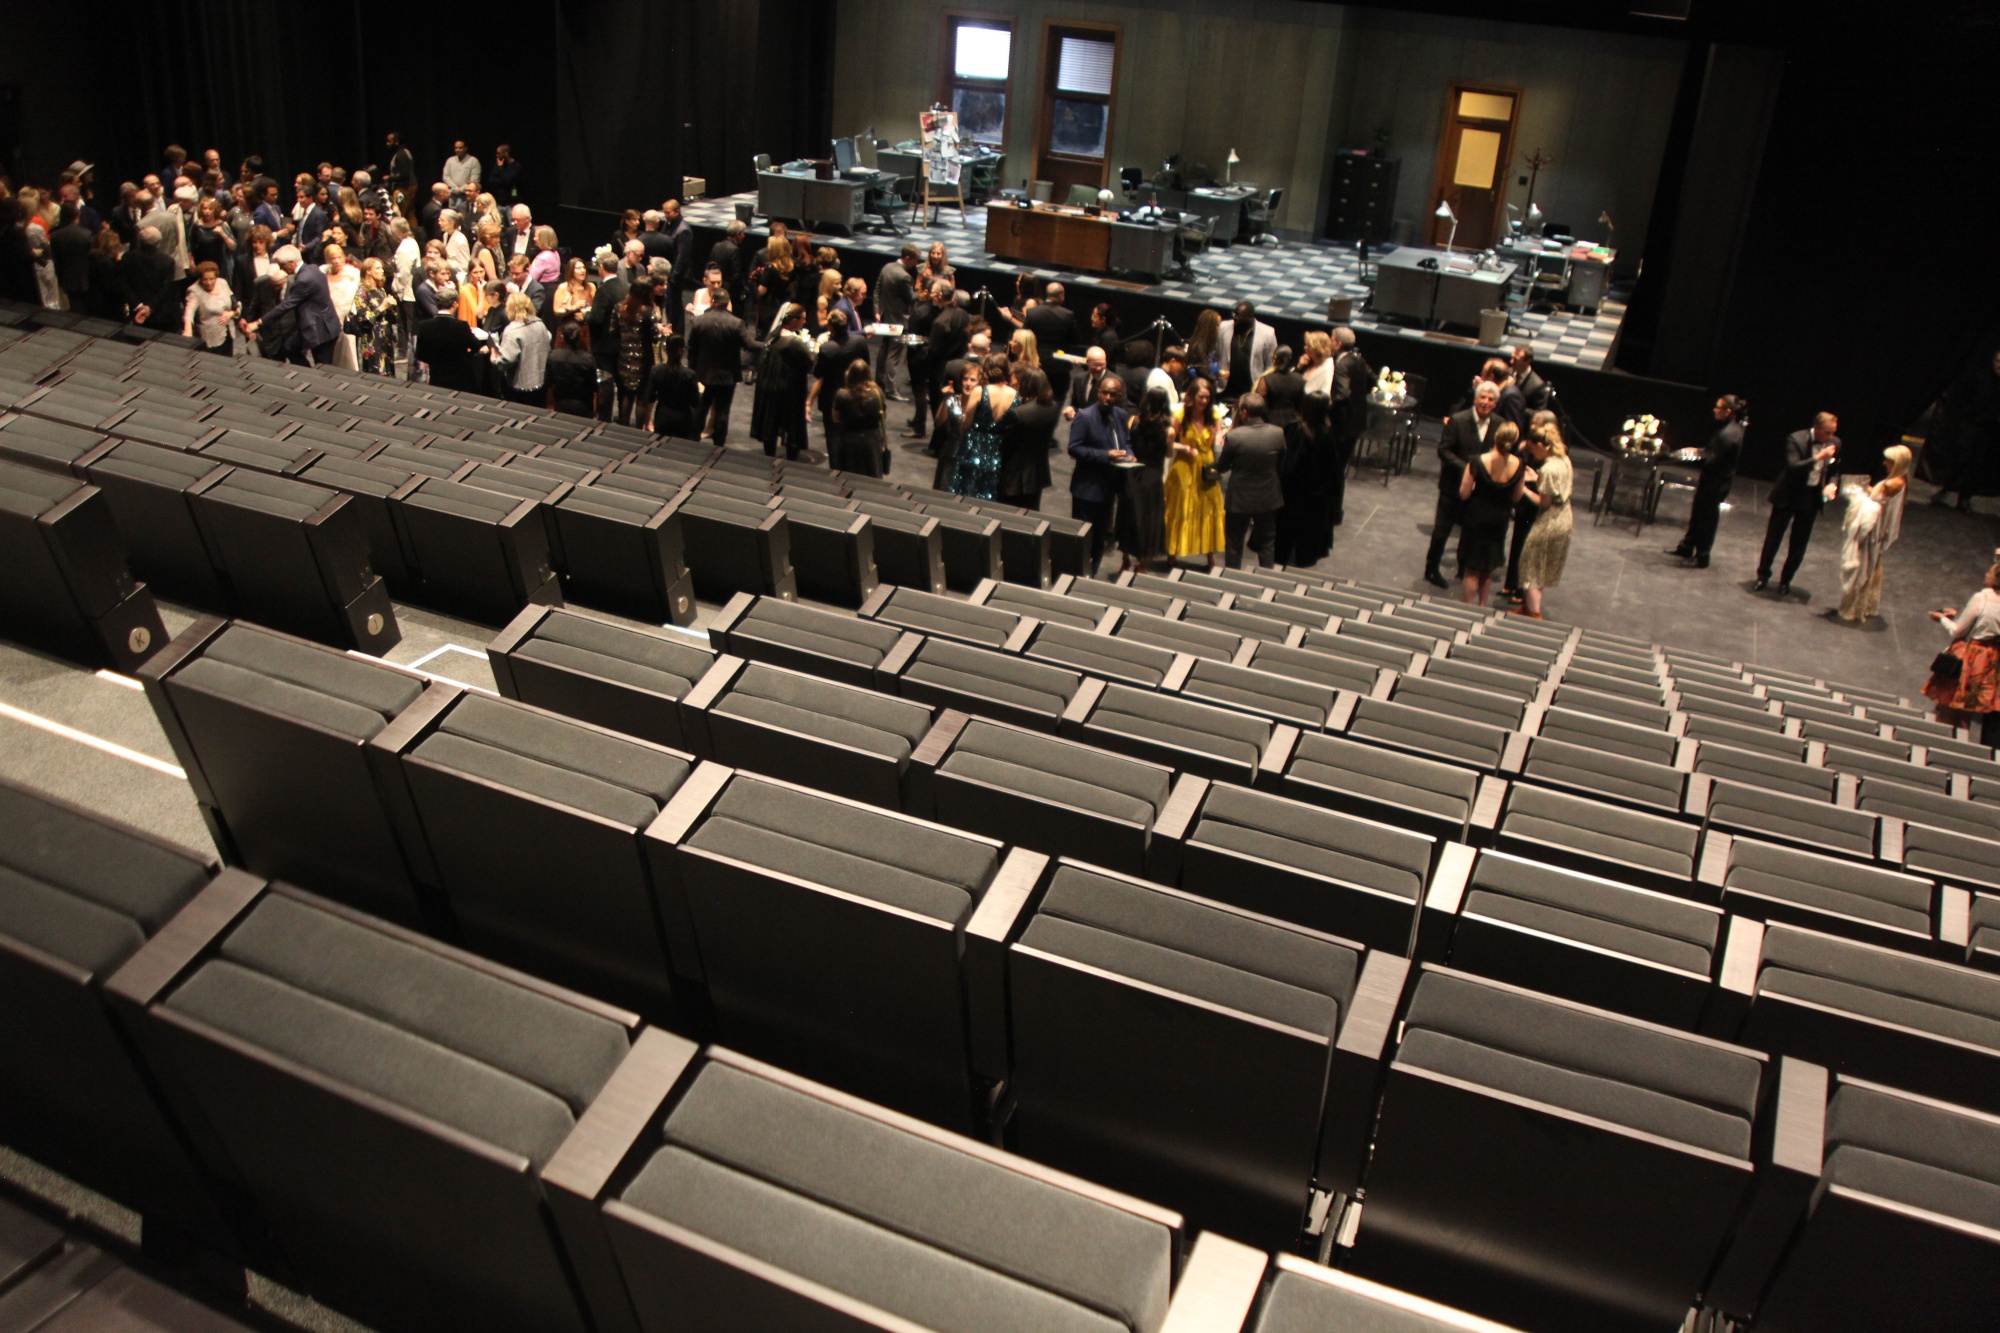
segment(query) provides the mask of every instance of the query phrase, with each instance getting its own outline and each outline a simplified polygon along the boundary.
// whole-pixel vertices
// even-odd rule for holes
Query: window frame
[[[1005,101],[999,150],[1007,152],[1014,110],[1013,85],[1015,80],[1018,33],[1013,15],[991,11],[948,9],[943,12],[943,36],[940,49],[938,103],[948,110],[956,111],[955,93],[959,90],[1001,93]],[[962,26],[1006,31],[1009,37],[1008,73],[1005,78],[997,80],[962,78],[956,72],[957,35]],[[961,137],[970,138],[964,134],[961,117]]]
[[[1122,24],[1052,17],[1043,23],[1036,142],[1037,163],[1041,157],[1083,168],[1098,167],[1100,189],[1109,177],[1115,142],[1115,111],[1122,65]],[[1105,150],[1102,158],[1090,158],[1055,152],[1051,145],[1056,100],[1060,99],[1099,102],[1105,107]],[[1066,36],[1108,41],[1112,48],[1110,93],[1104,95],[1058,91],[1061,39]]]

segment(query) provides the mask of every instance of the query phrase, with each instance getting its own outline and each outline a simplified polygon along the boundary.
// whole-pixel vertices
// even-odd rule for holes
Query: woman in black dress
[[[1049,455],[1054,446],[1054,434],[1061,412],[1044,372],[1032,366],[1017,365],[1012,377],[1018,396],[999,421],[1002,435],[1001,464],[995,495],[996,502],[1038,511],[1042,492],[1050,483]]]
[[[1460,482],[1461,528],[1458,558],[1464,601],[1483,608],[1490,601],[1492,574],[1506,564],[1508,522],[1529,478],[1529,470],[1515,452],[1519,429],[1513,423],[1502,421],[1491,430],[1488,449],[1470,460]]]
[[[828,465],[834,470],[874,477],[883,475],[885,401],[879,387],[874,383],[868,358],[852,360],[845,372],[842,387],[834,394],[829,434]]]
[[[1284,502],[1277,518],[1276,558],[1285,566],[1310,566],[1329,555],[1333,546],[1332,484],[1340,465],[1330,400],[1324,393],[1304,394],[1294,420],[1284,428],[1288,445],[1280,468]]]
[[[787,460],[797,460],[807,444],[807,400],[814,360],[813,351],[804,334],[805,307],[788,302],[777,311],[778,326],[759,357],[750,433],[763,444],[766,455],[775,457],[781,446]]]
[[[635,405],[639,405],[647,385],[654,358],[654,348],[658,330],[653,284],[648,278],[633,282],[614,318],[618,355],[616,374],[617,418],[620,425],[633,425]],[[645,418],[641,412],[638,425],[643,428]]]
[[[1115,521],[1116,539],[1121,555],[1121,573],[1142,571],[1165,556],[1163,480],[1174,413],[1166,390],[1156,387],[1146,391],[1128,427],[1129,449],[1142,470],[1132,477],[1118,507]]]
[[[1258,381],[1257,392],[1266,399],[1266,419],[1270,424],[1286,428],[1299,419],[1301,403],[1306,394],[1305,377],[1295,371],[1295,355],[1289,346],[1281,346],[1276,349],[1271,369]]]
[[[648,375],[646,397],[651,406],[651,427],[657,435],[695,441],[699,436],[700,387],[695,375],[685,364],[686,341],[680,334],[668,334],[660,343],[665,360],[652,368]]]

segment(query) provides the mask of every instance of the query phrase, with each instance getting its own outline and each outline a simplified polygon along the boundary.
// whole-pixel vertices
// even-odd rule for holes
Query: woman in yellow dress
[[[1166,545],[1169,555],[1176,558],[1205,557],[1210,568],[1219,568],[1225,547],[1223,490],[1211,470],[1227,432],[1227,422],[1215,409],[1213,384],[1205,377],[1196,378],[1187,392],[1170,434],[1171,462],[1163,482]]]

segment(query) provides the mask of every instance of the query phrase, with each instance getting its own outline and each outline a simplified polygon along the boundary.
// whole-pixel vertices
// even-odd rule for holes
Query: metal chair
[[[1206,255],[1212,238],[1215,222],[1214,217],[1185,214],[1175,236],[1176,262],[1174,276],[1194,280],[1201,276],[1194,266],[1194,256]]]
[[[870,187],[864,199],[864,209],[871,219],[879,219],[879,225],[869,228],[878,232],[884,229],[890,234],[901,236],[907,234],[907,229],[897,225],[896,214],[910,214],[914,205],[904,194],[905,189],[914,187],[915,181],[893,177]]]
[[[1281,205],[1285,191],[1281,186],[1260,193],[1244,201],[1244,219],[1251,231],[1250,244],[1281,244],[1277,235],[1271,231],[1271,224]]]

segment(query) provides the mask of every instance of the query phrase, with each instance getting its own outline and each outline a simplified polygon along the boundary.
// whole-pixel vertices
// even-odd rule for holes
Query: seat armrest
[[[1697,883],[1720,890],[1724,887],[1729,866],[1733,839],[1730,834],[1711,829],[1704,836],[1697,872]]]
[[[1830,1076],[1824,1067],[1789,1057],[1780,1058],[1776,1072],[1778,1088],[1761,1112],[1756,1130],[1755,1172],[1749,1198],[1707,1294],[1707,1304],[1742,1319],[1753,1313],[1820,1181]]]
[[[1182,862],[1182,850],[1202,804],[1212,784],[1209,779],[1195,774],[1182,774],[1177,779],[1150,832],[1145,858],[1146,878],[1172,886],[1178,886]]]
[[[969,714],[946,708],[912,749],[902,780],[903,812],[925,819],[936,819],[935,772],[972,719]]]
[[[1321,1137],[1315,1183],[1328,1192],[1352,1194],[1357,1188],[1374,1127],[1374,1118],[1411,966],[1410,959],[1378,950],[1368,954],[1352,996],[1342,1016],[1329,1061],[1326,1093],[1322,1108]]]
[[[1004,1083],[1009,1073],[1008,1002],[1005,978],[1007,947],[1027,916],[1028,908],[1051,865],[1051,857],[1018,846],[1009,852],[965,923],[962,973],[965,994],[968,1049],[974,1074],[993,1085]]]
[[[1706,824],[1712,795],[1713,779],[1709,775],[1690,773],[1685,780],[1682,807],[1685,814]]]
[[[1212,1232],[1200,1233],[1184,1266],[1159,1333],[1242,1333],[1261,1288],[1268,1260],[1266,1253]]]
[[[1733,915],[1727,918],[1723,947],[1717,964],[1716,981],[1700,1022],[1700,1031],[1705,1035],[1734,1042],[1748,1013],[1756,992],[1765,924],[1752,918]]]
[[[1462,842],[1447,842],[1443,846],[1419,911],[1413,953],[1413,961],[1444,963],[1447,958],[1455,926],[1478,854],[1474,848]]]
[[[1968,961],[1971,945],[1971,892],[1958,886],[1946,885],[1941,887],[1938,911],[1937,932],[1940,942],[1952,948],[1951,961]]]

